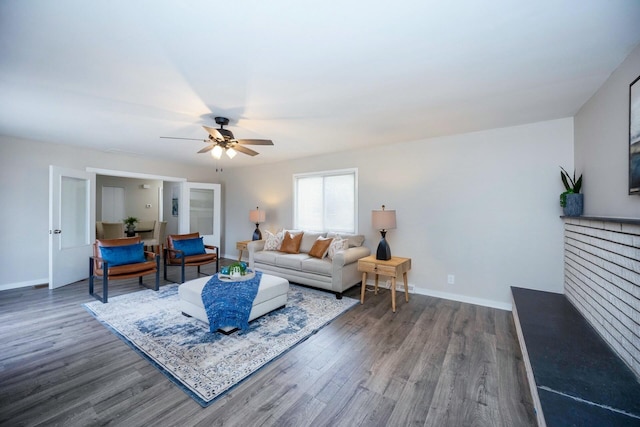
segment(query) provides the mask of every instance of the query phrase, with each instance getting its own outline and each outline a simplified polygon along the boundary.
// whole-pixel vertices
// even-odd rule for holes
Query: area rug
[[[182,315],[179,307],[178,284],[162,286],[159,291],[146,290],[110,298],[107,304],[96,301],[82,305],[97,319],[156,367],[202,406],[206,406],[265,365],[304,340],[356,304],[357,300],[347,297],[337,300],[335,295],[294,285],[290,286],[286,307],[275,311],[251,322],[249,330],[236,332],[230,335],[209,332],[207,324]]]

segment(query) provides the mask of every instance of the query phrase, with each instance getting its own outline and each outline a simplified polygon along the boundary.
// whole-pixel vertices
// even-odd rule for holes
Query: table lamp
[[[382,210],[372,210],[372,227],[380,231],[381,235],[381,239],[377,248],[376,259],[381,260],[387,260],[391,259],[391,255],[390,248],[385,238],[387,230],[396,228],[396,210],[385,210],[385,206],[382,204]]]
[[[250,221],[256,225],[256,229],[254,231],[253,235],[252,240],[261,240],[262,236],[261,232],[259,228],[259,224],[265,222],[266,218],[265,211],[260,211],[258,207],[256,207],[256,210],[251,210],[249,216]]]

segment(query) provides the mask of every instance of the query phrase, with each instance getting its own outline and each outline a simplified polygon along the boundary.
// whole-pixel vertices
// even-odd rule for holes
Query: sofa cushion
[[[174,249],[180,250],[184,252],[184,256],[197,255],[206,253],[203,241],[203,237],[197,237],[199,238],[186,239],[182,239],[174,240],[173,243]],[[175,258],[181,258],[183,254],[179,253],[176,253]]]
[[[333,239],[331,238],[325,238],[321,236],[317,238],[312,247],[308,252],[310,256],[321,259],[327,255],[329,247]]]
[[[137,263],[144,263],[146,260],[144,254],[143,243],[136,243],[136,244],[116,246],[100,246],[101,257],[108,263],[109,267],[113,267],[118,266]]]
[[[276,257],[276,266],[293,269],[301,271],[302,267],[301,262],[310,258],[308,254],[298,253],[300,254],[281,254]]]
[[[296,254],[300,252],[300,247],[301,243],[304,233],[300,233],[295,235],[293,235],[287,231],[285,232],[283,241],[280,250],[282,252],[293,254]]]
[[[316,241],[320,237],[324,237],[327,233],[317,232],[304,232],[302,240],[299,251],[305,253],[309,253]],[[291,233],[294,234],[296,233]]]
[[[346,239],[334,238],[331,243],[329,247],[327,256],[332,260],[336,253],[343,250],[348,249],[348,242]]]
[[[327,233],[327,237],[346,239],[348,242],[349,247],[359,247],[363,245],[366,236],[360,234],[356,235],[356,234],[330,232]]]
[[[276,258],[282,255],[282,252],[272,251],[259,251],[254,253],[254,262],[272,265],[276,265]]]
[[[284,232],[282,230],[274,234],[269,231],[265,231],[266,238],[263,250],[268,251],[276,251],[280,250],[282,242],[284,236]]]
[[[326,259],[320,259],[311,257],[301,261],[301,267],[302,271],[311,273],[324,275],[327,276],[331,276],[332,272],[332,264],[330,260]]]

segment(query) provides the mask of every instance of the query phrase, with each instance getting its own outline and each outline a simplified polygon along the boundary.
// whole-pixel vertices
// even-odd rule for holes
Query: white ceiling
[[[205,145],[197,141],[167,140],[159,136],[206,138],[202,125],[215,126],[213,116],[228,116],[236,138],[272,138],[275,147],[255,147],[261,154],[253,158],[240,153],[234,160],[222,160],[225,167],[264,163],[374,145],[419,140],[430,137],[573,116],[640,41],[640,0],[478,0],[317,1],[253,0],[230,2],[214,1],[0,0],[0,134],[203,164],[214,164],[211,156],[195,153]]]

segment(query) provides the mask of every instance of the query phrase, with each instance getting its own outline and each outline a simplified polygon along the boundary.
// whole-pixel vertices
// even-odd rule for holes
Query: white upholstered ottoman
[[[249,322],[276,309],[286,306],[289,283],[287,279],[265,274],[263,274],[260,283],[249,318]],[[210,278],[209,276],[188,281],[180,285],[178,290],[180,302],[180,308],[183,314],[193,317],[208,324],[208,318],[202,301],[201,294],[203,288]],[[228,332],[233,330],[233,328],[221,328],[222,331]]]

